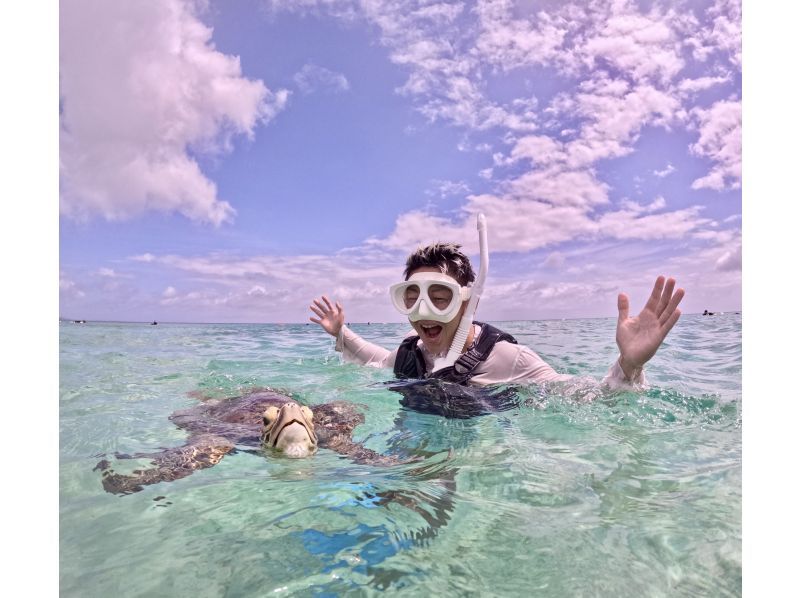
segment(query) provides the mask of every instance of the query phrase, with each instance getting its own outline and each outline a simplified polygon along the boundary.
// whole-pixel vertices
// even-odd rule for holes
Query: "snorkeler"
[[[336,350],[343,353],[345,361],[378,367],[392,367],[397,378],[439,378],[446,381],[481,386],[493,384],[568,380],[573,376],[558,373],[530,348],[520,344],[510,335],[492,326],[473,319],[488,268],[488,254],[485,217],[478,215],[481,256],[481,266],[477,278],[467,257],[455,243],[437,243],[418,249],[407,258],[403,281],[390,286],[391,300],[398,311],[407,316],[415,334],[407,336],[398,348],[391,351],[364,340],[346,326],[343,307],[339,301],[333,303],[325,296],[314,300],[310,308],[316,316],[309,319],[336,338]],[[645,363],[651,359],[680,316],[678,306],[684,295],[684,289],[675,289],[675,279],[659,276],[644,308],[638,316],[629,318],[629,300],[626,294],[619,293],[616,340],[621,353],[602,382],[613,388],[646,383],[643,370]]]

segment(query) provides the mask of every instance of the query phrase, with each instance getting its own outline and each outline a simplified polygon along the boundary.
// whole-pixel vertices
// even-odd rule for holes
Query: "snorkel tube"
[[[467,307],[456,332],[449,350],[446,356],[435,360],[432,370],[433,372],[453,365],[460,355],[466,343],[473,321],[473,317],[482,292],[488,268],[489,256],[488,252],[487,225],[485,215],[480,213],[477,218],[477,227],[479,236],[480,256],[480,267],[477,277],[471,287],[471,294]]]

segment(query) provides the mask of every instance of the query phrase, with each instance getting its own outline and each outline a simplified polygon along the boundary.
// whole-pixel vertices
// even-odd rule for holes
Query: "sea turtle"
[[[306,457],[314,453],[318,447],[332,450],[358,463],[389,465],[407,462],[395,457],[380,454],[352,441],[352,430],[364,421],[364,415],[351,403],[337,401],[308,407],[300,405],[289,397],[269,389],[258,389],[236,397],[219,400],[208,400],[188,409],[177,411],[170,416],[171,421],[190,434],[184,445],[154,453],[142,453],[131,455],[116,454],[117,459],[150,458],[154,467],[134,471],[129,475],[115,473],[107,459],[101,460],[94,469],[102,471],[102,484],[107,493],[128,494],[139,491],[146,485],[183,478],[198,470],[216,465],[224,456],[240,446],[269,449],[282,452],[289,457]]]

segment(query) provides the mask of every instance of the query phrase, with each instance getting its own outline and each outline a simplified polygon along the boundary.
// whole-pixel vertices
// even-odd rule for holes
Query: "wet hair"
[[[469,259],[461,250],[461,245],[453,243],[435,243],[424,247],[420,247],[408,257],[404,273],[405,281],[409,278],[412,272],[423,267],[431,267],[439,269],[443,273],[455,278],[462,287],[474,281],[476,276]]]

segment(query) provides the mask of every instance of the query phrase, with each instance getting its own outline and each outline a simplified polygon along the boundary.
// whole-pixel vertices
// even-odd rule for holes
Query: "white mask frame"
[[[413,322],[424,320],[428,320],[447,323],[453,320],[459,312],[463,302],[469,299],[471,295],[471,287],[463,287],[453,278],[443,273],[431,272],[420,272],[411,276],[408,280],[390,286],[390,296],[393,304],[400,313],[407,316]],[[443,286],[451,291],[452,297],[449,305],[443,309],[437,308],[429,293],[431,286]],[[418,286],[419,292],[417,299],[410,307],[406,306],[405,293],[408,287]]]

